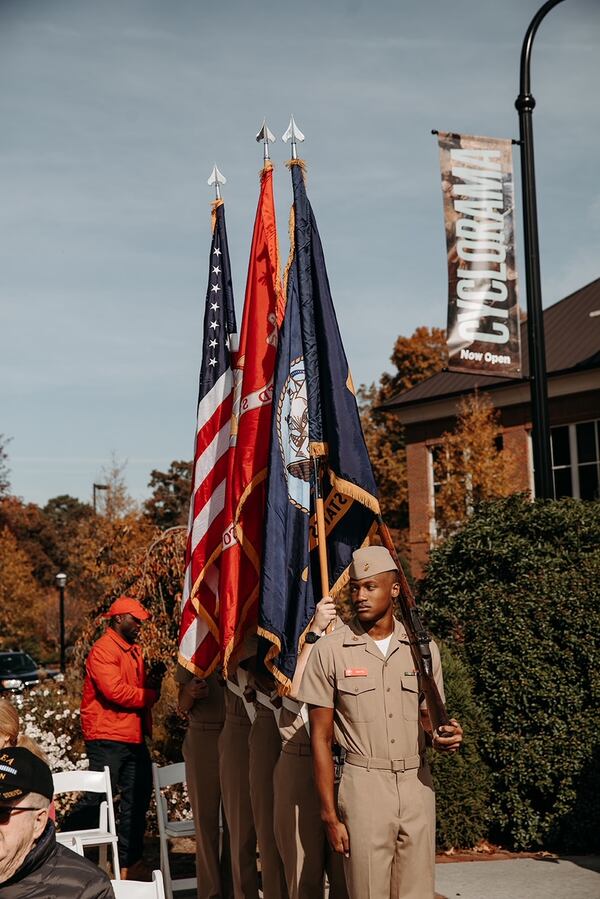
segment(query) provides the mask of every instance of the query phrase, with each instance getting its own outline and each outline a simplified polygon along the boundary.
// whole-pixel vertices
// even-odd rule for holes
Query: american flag
[[[205,676],[214,670],[219,660],[219,566],[224,526],[224,511],[231,415],[233,404],[233,381],[231,357],[236,341],[236,323],[223,202],[216,201],[213,214],[213,232],[209,263],[209,275],[205,309],[202,360],[200,372],[194,463],[185,563],[185,574],[179,642],[179,663],[198,676]]]

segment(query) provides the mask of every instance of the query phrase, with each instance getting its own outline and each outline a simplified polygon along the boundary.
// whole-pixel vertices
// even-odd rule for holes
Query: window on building
[[[433,513],[430,518],[430,538],[433,543],[439,539],[445,539],[449,534],[445,528],[441,525],[439,518],[437,497],[443,485],[444,481],[438,464],[442,458],[442,454],[448,452],[442,444],[436,444],[429,447],[429,456],[430,472],[432,489]]]
[[[594,420],[551,428],[552,459],[554,480],[555,497],[570,496],[585,500],[595,500],[600,498],[600,420]]]

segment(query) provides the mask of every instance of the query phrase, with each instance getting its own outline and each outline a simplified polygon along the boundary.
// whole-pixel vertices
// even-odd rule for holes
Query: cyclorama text
[[[495,364],[510,365],[511,361],[511,357],[507,355],[497,355],[490,352],[478,352],[462,348],[460,352],[460,358],[466,360],[479,362],[484,361],[493,365]]]
[[[452,164],[452,174],[457,181],[452,188],[453,196],[462,198],[454,200],[454,208],[459,216],[455,224],[457,254],[463,266],[457,270],[457,322],[459,335],[463,340],[502,344],[508,343],[510,339],[509,326],[505,323],[509,316],[506,255],[505,215],[512,210],[505,208],[501,163],[493,161],[501,155],[499,150],[469,149],[452,149],[450,153]]]

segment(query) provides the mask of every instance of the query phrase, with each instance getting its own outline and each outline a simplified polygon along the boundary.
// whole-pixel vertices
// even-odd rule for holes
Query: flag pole
[[[207,182],[211,187],[214,183],[215,189],[215,201],[219,201],[223,198],[221,196],[220,185],[226,183],[226,179],[219,170],[215,162],[212,172]]]
[[[313,459],[314,487],[315,499],[315,508],[317,531],[317,540],[320,572],[322,596],[328,596],[330,587],[326,541],[326,533],[322,487],[322,464],[323,456],[314,454]]]
[[[311,442],[309,451],[312,457],[313,465],[316,528],[317,532],[317,540],[322,596],[328,596],[330,587],[326,541],[326,533],[322,484],[322,466],[324,457],[323,444]],[[282,137],[283,142],[290,141],[291,161],[298,161],[297,143],[304,141],[305,137],[296,124],[292,114],[287,130]]]
[[[303,134],[298,127],[295,122],[293,114],[290,119],[290,123],[285,133],[283,134],[282,139],[286,144],[288,140],[291,140],[291,160],[298,160],[297,149],[297,142],[303,142],[305,138]]]
[[[275,142],[276,138],[267,126],[266,119],[264,119],[261,128],[256,136],[256,141],[258,142],[263,141],[263,167],[266,167],[269,162],[270,164],[269,143]]]

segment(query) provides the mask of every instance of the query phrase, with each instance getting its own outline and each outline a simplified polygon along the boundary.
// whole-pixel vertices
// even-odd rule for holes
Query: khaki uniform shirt
[[[310,655],[299,692],[299,699],[311,705],[334,709],[334,740],[347,751],[368,758],[400,760],[422,753],[425,748],[425,736],[420,720],[420,708],[424,706],[406,632],[402,624],[396,620],[386,658],[371,638],[356,621],[320,639]],[[433,674],[442,698],[443,684],[439,651],[432,641]]]
[[[240,719],[240,721],[250,726],[251,722],[247,712],[245,704],[242,698],[238,696],[226,686],[224,689],[224,697],[226,716],[233,719]]]
[[[297,746],[300,745],[310,748],[310,737],[299,709],[299,703],[297,712],[283,705],[280,712],[278,724],[283,745],[291,743]]]
[[[195,700],[188,713],[189,722],[190,726],[210,724],[223,724],[225,716],[225,690],[219,683],[217,677],[214,673],[205,679],[208,686],[208,694],[205,698]],[[175,679],[178,684],[184,684],[190,681],[194,676],[189,670],[178,664],[175,673]]]

